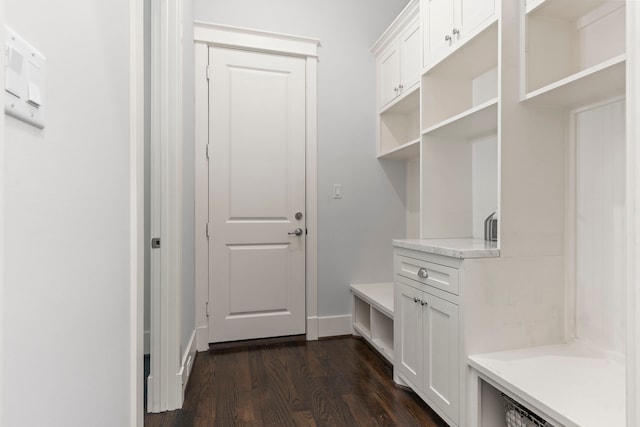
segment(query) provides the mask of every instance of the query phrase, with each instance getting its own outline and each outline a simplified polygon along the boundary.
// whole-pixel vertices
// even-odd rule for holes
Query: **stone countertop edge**
[[[497,246],[497,242],[490,242],[479,239],[467,238],[469,239],[393,239],[392,243],[394,247],[402,248],[455,258],[463,259],[480,258],[494,258],[500,256],[500,250]]]

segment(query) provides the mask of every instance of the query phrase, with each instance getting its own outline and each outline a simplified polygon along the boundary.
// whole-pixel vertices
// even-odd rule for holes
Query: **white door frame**
[[[130,0],[130,15],[129,19],[130,33],[129,70],[130,68],[129,89],[130,129],[129,137],[130,175],[130,277],[130,360],[130,405],[129,426],[142,427],[144,422],[143,406],[143,366],[144,348],[143,344],[144,316],[144,113],[144,9],[143,2]]]
[[[306,222],[307,227],[306,278],[306,332],[307,340],[316,340],[318,336],[317,295],[317,59],[318,40],[301,37],[201,22],[194,23],[196,91],[195,96],[196,107],[195,120],[195,173],[196,257],[196,336],[198,352],[207,350],[209,341],[208,320],[209,280],[207,223],[209,214],[208,209],[208,161],[207,157],[208,131],[208,85],[207,80],[208,46],[227,47],[302,57],[306,59]]]
[[[151,335],[150,339],[151,371],[148,380],[148,395],[147,408],[149,412],[159,412],[181,408],[183,399],[182,377],[179,352],[180,336],[182,269],[182,244],[183,120],[183,36],[183,0],[162,0],[151,2],[151,229],[152,237],[161,237],[161,249],[151,249]]]
[[[638,166],[640,162],[640,130],[638,126],[640,119],[640,80],[637,75],[640,71],[640,3],[633,1],[626,1],[627,13],[627,57],[626,86],[627,166],[627,230],[628,235],[627,244],[627,273],[626,277],[627,289],[627,319],[626,323],[627,339],[626,365],[627,387],[627,427],[636,426],[640,421],[640,278],[637,267],[640,263],[640,240],[638,234],[640,230],[640,187],[639,182],[640,176]]]

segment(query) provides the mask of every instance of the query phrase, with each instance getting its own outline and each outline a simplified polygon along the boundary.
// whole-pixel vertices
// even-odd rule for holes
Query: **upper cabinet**
[[[495,0],[421,0],[421,7],[422,18],[424,25],[423,33],[424,37],[423,46],[423,65],[428,68],[434,65],[454,50],[472,38],[481,30],[496,19],[496,9]]]
[[[383,158],[417,158],[420,128],[419,107],[420,78],[422,71],[422,36],[418,9],[419,5],[418,0],[413,0],[405,8],[375,44],[371,50],[376,57],[378,120],[378,145],[377,156]]]
[[[422,69],[421,52],[421,35],[417,1],[412,1],[371,49],[376,56],[376,62],[378,81],[378,107],[382,109],[397,98],[409,93],[418,86]]]

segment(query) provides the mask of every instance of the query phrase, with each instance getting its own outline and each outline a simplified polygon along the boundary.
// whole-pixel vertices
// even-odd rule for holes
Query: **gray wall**
[[[108,427],[128,425],[130,420],[130,336],[130,320],[129,89],[129,0],[71,0],[57,3],[47,0],[4,0],[4,13],[0,18],[47,57],[43,104],[46,109],[44,131],[7,116],[3,137],[4,191],[4,300],[0,309],[5,323],[3,346],[2,389],[4,411],[0,425],[15,427],[48,426],[85,426]]]
[[[369,49],[408,1],[404,0],[256,0],[194,0],[196,20],[317,38],[321,40],[318,73],[318,195],[318,316],[344,315],[350,313],[348,283],[392,280],[392,238],[405,237],[404,190],[404,166],[399,163],[378,161],[375,157],[376,100],[375,95],[375,62]],[[337,200],[331,198],[333,183],[343,184],[343,199]]]

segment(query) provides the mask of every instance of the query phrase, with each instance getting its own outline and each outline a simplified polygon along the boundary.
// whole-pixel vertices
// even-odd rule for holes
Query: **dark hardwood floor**
[[[182,410],[161,414],[147,414],[144,427],[177,426],[407,426],[446,427],[445,423],[412,392],[396,387],[392,380],[392,368],[364,342],[356,338],[347,337],[311,342],[298,342],[251,346],[246,348],[218,350],[206,353],[198,353]]]

